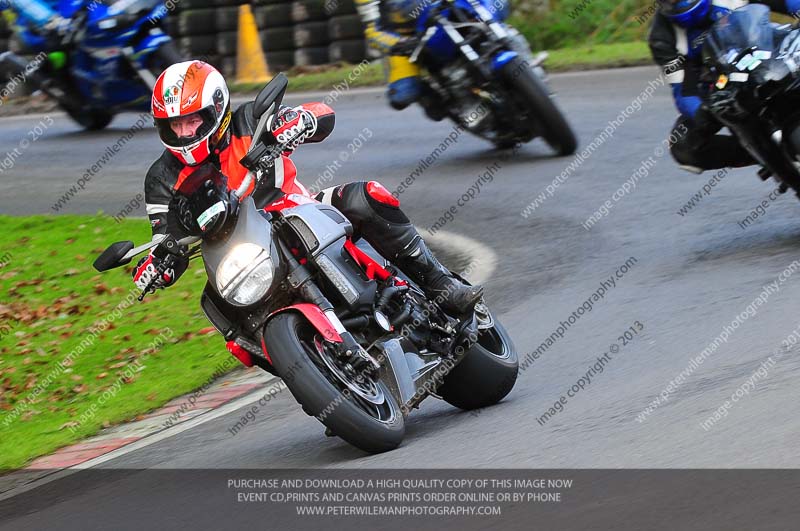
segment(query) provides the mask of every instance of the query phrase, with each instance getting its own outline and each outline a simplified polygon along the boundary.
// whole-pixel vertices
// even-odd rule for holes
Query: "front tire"
[[[265,327],[265,343],[276,370],[306,413],[317,418],[335,434],[354,446],[370,453],[378,453],[391,450],[400,445],[405,435],[404,418],[400,409],[387,387],[380,380],[374,382],[376,394],[384,399],[382,404],[374,404],[348,389],[349,398],[343,392],[344,384],[326,365],[322,357],[327,354],[319,348],[325,344],[319,334],[300,313],[291,311],[274,316]]]
[[[470,410],[491,406],[501,401],[512,390],[518,375],[518,357],[516,349],[508,333],[496,319],[493,327],[480,332],[477,342],[471,347],[462,360],[447,375],[437,392],[443,399],[452,405],[461,409]]]
[[[577,147],[577,140],[573,131],[560,110],[550,96],[545,84],[522,57],[517,56],[502,67],[501,74],[508,87],[524,105],[524,109],[528,111],[529,118],[541,125],[541,134],[550,146],[561,156],[573,155]]]
[[[64,111],[77,123],[82,126],[85,130],[92,131],[98,131],[103,129],[108,126],[113,119],[114,115],[107,111],[99,109],[76,109],[68,107],[64,107]]]

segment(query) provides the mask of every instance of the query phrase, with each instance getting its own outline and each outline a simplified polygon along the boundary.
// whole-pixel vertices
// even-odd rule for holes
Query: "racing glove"
[[[55,15],[45,24],[44,29],[49,32],[55,33],[62,37],[67,35],[72,32],[72,20],[59,15]]]
[[[311,137],[316,133],[317,127],[317,120],[313,113],[306,110],[300,106],[295,108],[285,107],[280,110],[276,116],[272,125],[272,134],[279,143],[283,143],[295,136],[302,130],[303,134],[299,136],[286,146],[285,154],[289,154],[306,139]]]
[[[54,15],[40,28],[36,32],[43,36],[51,47],[57,48],[65,45],[70,42],[75,31],[75,25],[72,19],[66,18],[59,15]]]
[[[416,49],[420,41],[416,36],[402,37],[398,42],[393,45],[389,51],[389,55],[396,56],[405,56],[410,57]]]
[[[168,267],[159,275],[158,268],[164,259],[155,256],[152,252],[147,256],[142,258],[134,269],[132,274],[134,283],[141,290],[145,290],[152,280],[157,277],[152,286],[153,288],[162,289],[173,284],[181,274],[185,271],[188,264],[183,264],[177,263],[170,267]]]

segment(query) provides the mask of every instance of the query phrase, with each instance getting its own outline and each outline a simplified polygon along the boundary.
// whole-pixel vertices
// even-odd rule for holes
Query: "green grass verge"
[[[147,220],[124,220],[118,224],[106,215],[89,216],[62,216],[0,217],[0,316],[0,469],[19,468],[32,459],[95,433],[105,426],[131,419],[205,383],[220,366],[234,366],[218,333],[200,335],[199,331],[210,326],[198,304],[205,277],[201,262],[195,262],[176,285],[129,306],[124,302],[133,287],[129,266],[99,275],[91,266],[94,259],[110,242],[129,239],[139,243],[151,239]]]
[[[513,3],[514,7],[509,23],[520,31],[528,40],[534,49],[558,49],[644,40],[651,24],[656,0],[550,0],[549,7],[546,11],[537,10],[523,0]]]
[[[619,43],[584,46],[566,49],[553,50],[549,52],[549,56],[544,67],[550,72],[593,69],[598,68],[611,68],[649,64],[653,63],[648,45],[644,42],[631,42],[629,43]]]
[[[380,61],[357,65],[339,64],[316,67],[298,68],[292,69],[286,72],[289,79],[289,91],[293,92],[302,91],[316,91],[320,90],[331,91],[337,86],[350,88],[382,85],[384,81],[383,67]],[[232,92],[255,92],[263,88],[263,83],[240,83],[231,85]]]
[[[632,42],[590,45],[551,50],[545,66],[551,72],[632,66],[653,63],[646,42]],[[382,63],[376,62],[365,66],[351,65],[330,66],[315,72],[299,71],[288,71],[290,92],[307,91],[336,91],[335,87],[352,87],[380,86],[385,83]],[[262,88],[264,84],[234,84],[231,88],[232,92],[247,93],[256,92]],[[350,84],[345,84],[346,79]]]

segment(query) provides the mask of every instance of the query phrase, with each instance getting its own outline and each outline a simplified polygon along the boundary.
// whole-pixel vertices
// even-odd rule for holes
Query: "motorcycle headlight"
[[[216,273],[216,282],[218,291],[222,297],[230,302],[241,305],[252,305],[265,295],[272,283],[274,271],[274,265],[268,251],[257,245],[250,243],[244,243],[233,248],[222,261]]]

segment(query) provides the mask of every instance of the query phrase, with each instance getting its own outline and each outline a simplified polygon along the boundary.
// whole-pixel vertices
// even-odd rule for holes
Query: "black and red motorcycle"
[[[518,372],[518,355],[509,335],[482,301],[469,316],[452,317],[440,308],[441,299],[432,299],[365,242],[354,243],[352,224],[336,209],[303,196],[291,195],[258,209],[251,194],[240,200],[255,178],[251,171],[238,190],[231,194],[221,189],[225,179],[209,179],[182,200],[179,216],[196,220],[201,231],[180,239],[168,235],[136,248],[131,241],[114,243],[93,264],[99,272],[125,265],[136,255],[151,249],[162,258],[161,272],[172,266],[175,260],[202,256],[209,281],[200,302],[207,317],[228,342],[228,349],[247,366],[255,365],[282,378],[307,415],[314,416],[327,427],[327,431],[368,452],[382,452],[398,447],[404,436],[404,418],[428,396],[434,395],[461,409],[481,408],[501,401],[514,386]],[[261,138],[270,120],[280,106],[288,81],[280,74],[258,95],[253,108],[258,124],[253,138]],[[243,160],[247,167],[265,169],[278,160],[283,149],[306,132],[298,131],[296,137],[272,146],[255,142]],[[155,289],[150,285],[143,292],[140,299]]]

